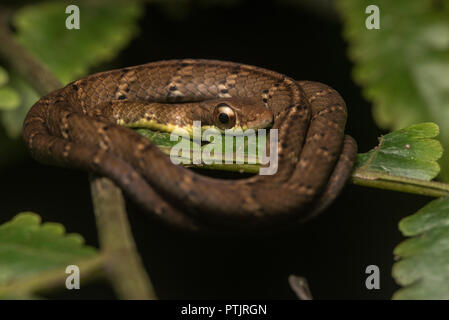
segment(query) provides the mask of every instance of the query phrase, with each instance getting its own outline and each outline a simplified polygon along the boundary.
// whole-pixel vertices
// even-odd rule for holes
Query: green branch
[[[152,284],[145,271],[133,240],[131,231],[125,212],[125,203],[121,191],[110,179],[91,176],[91,192],[98,229],[101,248],[105,256],[105,261],[107,266],[106,271],[112,281],[114,287],[120,298],[127,299],[157,299]]]
[[[434,197],[442,197],[449,196],[449,184],[433,181],[428,181],[384,174],[373,172],[368,172],[356,169],[353,173],[350,182],[356,185],[402,192],[427,196]]]

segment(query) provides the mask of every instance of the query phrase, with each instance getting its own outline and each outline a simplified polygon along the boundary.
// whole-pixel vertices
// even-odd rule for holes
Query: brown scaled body
[[[308,219],[322,210],[337,196],[351,172],[356,154],[356,145],[353,139],[344,135],[346,108],[343,100],[336,91],[323,84],[305,81],[297,82],[281,74],[260,68],[235,63],[209,60],[173,60],[153,63],[95,74],[76,81],[40,99],[30,111],[24,123],[24,139],[33,156],[41,162],[93,171],[111,178],[133,199],[147,210],[174,224],[196,230],[204,226],[211,228],[270,228]],[[101,107],[112,101],[140,101],[144,103],[172,103],[195,102],[229,98],[237,100],[254,99],[271,111],[274,120],[273,128],[278,129],[278,172],[271,176],[256,176],[246,179],[228,181],[202,176],[187,169],[173,164],[156,146],[129,128],[117,125],[113,112],[101,112]]]

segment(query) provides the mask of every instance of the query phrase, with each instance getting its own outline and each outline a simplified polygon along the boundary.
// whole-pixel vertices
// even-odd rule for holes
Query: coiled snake
[[[152,63],[94,74],[73,82],[39,100],[28,113],[24,123],[24,139],[33,157],[40,162],[92,171],[112,179],[135,201],[147,210],[174,224],[192,229],[203,227],[268,228],[307,219],[321,211],[338,195],[351,172],[356,154],[356,144],[352,138],[344,135],[346,109],[344,101],[336,91],[323,84],[306,81],[296,81],[279,73],[252,66],[228,62],[208,60],[172,60]],[[172,163],[156,146],[136,132],[116,123],[139,121],[143,116],[152,119],[143,109],[145,104],[158,105],[159,114],[169,119],[169,108],[166,104],[175,102],[179,104],[187,102],[193,107],[188,115],[192,117],[213,118],[214,106],[226,106],[241,122],[258,120],[257,113],[263,118],[272,117],[274,129],[278,129],[278,172],[271,176],[257,176],[236,180],[226,180],[207,177]],[[236,104],[254,106],[246,108],[253,116],[247,116]],[[194,108],[208,100],[212,108]],[[183,124],[182,117],[178,114],[173,119]],[[265,109],[271,111],[263,115]]]

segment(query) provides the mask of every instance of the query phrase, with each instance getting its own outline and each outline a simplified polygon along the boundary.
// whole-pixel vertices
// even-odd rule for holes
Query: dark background
[[[308,278],[314,299],[389,299],[397,288],[391,276],[393,249],[402,239],[397,227],[398,221],[423,206],[427,198],[348,185],[337,201],[319,217],[293,230],[269,235],[236,235],[216,236],[188,233],[172,228],[150,218],[130,203],[128,210],[136,242],[159,297],[163,299],[193,298],[246,298],[295,299],[286,279],[290,273]],[[372,121],[370,104],[362,98],[360,89],[351,79],[351,63],[346,56],[346,45],[341,35],[341,24],[332,10],[328,12],[309,10],[305,7],[272,1],[241,1],[235,6],[191,6],[188,12],[175,13],[157,4],[148,4],[140,23],[141,33],[114,61],[93,70],[98,71],[172,58],[203,58],[227,60],[250,64],[275,70],[299,80],[304,79],[323,82],[337,89],[347,102],[349,113],[347,132],[358,141],[360,152],[365,152],[377,144],[377,137],[382,133]],[[64,224],[69,232],[77,232],[83,235],[89,245],[98,246],[95,224],[86,173],[40,165],[29,157],[14,166],[1,168],[0,201],[1,222],[7,221],[19,212],[28,210],[38,212],[45,221],[56,221]],[[114,298],[113,292],[107,284],[97,283],[81,287],[85,290],[55,293],[56,298]],[[381,273],[381,290],[370,290],[365,289],[365,268],[371,264],[379,265]]]

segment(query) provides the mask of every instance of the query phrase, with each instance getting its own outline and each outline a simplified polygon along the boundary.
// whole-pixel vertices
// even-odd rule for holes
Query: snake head
[[[272,127],[273,122],[273,113],[262,102],[254,98],[224,98],[220,99],[216,99],[203,101],[200,106],[203,113],[201,117],[202,121],[202,125],[214,126],[221,131],[228,129],[240,129],[244,130],[251,129],[260,129]]]

